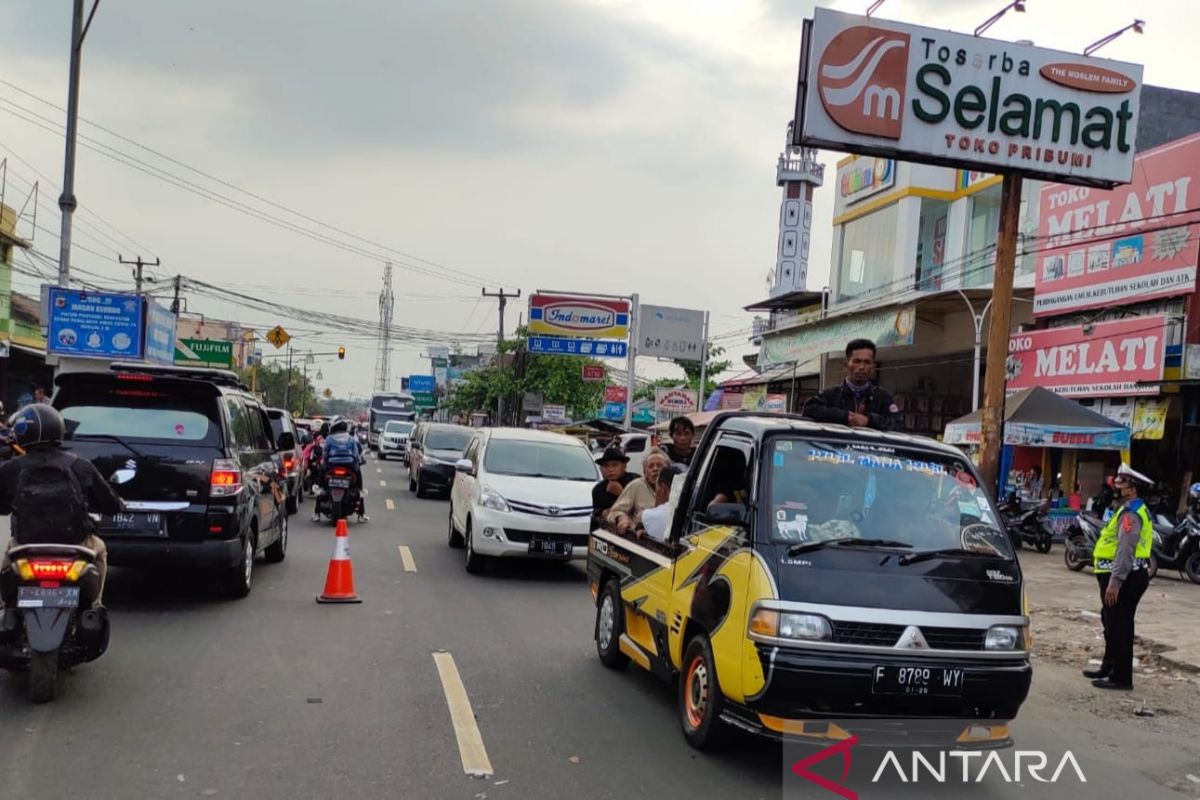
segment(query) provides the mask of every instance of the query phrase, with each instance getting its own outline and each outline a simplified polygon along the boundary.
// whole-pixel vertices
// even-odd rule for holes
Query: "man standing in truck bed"
[[[869,339],[855,339],[848,343],[845,350],[845,377],[842,383],[824,391],[809,399],[804,406],[804,415],[818,422],[842,424],[854,427],[865,427],[883,431],[902,431],[902,419],[897,406],[888,392],[874,383],[876,346]]]

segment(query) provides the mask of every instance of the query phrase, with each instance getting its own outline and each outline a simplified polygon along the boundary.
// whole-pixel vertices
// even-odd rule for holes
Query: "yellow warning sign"
[[[281,348],[289,342],[291,337],[282,327],[278,325],[266,334],[266,339],[277,348]]]

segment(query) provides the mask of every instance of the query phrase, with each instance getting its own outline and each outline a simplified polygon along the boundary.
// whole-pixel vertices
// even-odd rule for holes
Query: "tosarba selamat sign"
[[[1013,171],[1048,180],[1107,188],[1130,180],[1133,167],[1142,75],[1142,66],[849,14],[818,8],[805,24],[796,115],[795,144],[994,172]]]

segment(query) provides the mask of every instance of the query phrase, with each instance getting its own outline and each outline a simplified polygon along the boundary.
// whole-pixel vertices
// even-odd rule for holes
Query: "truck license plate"
[[[878,665],[874,668],[873,693],[921,696],[962,696],[965,669],[951,667]]]

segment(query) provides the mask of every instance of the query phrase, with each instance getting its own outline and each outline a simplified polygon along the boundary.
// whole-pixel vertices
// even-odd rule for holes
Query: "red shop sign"
[[[1094,324],[1086,334],[1083,326],[1064,327],[1010,335],[1006,370],[1007,390],[1011,392],[1040,385],[1066,396],[1108,396],[1157,395],[1161,387],[1152,383],[1163,379],[1165,342],[1165,316],[1157,315]]]

